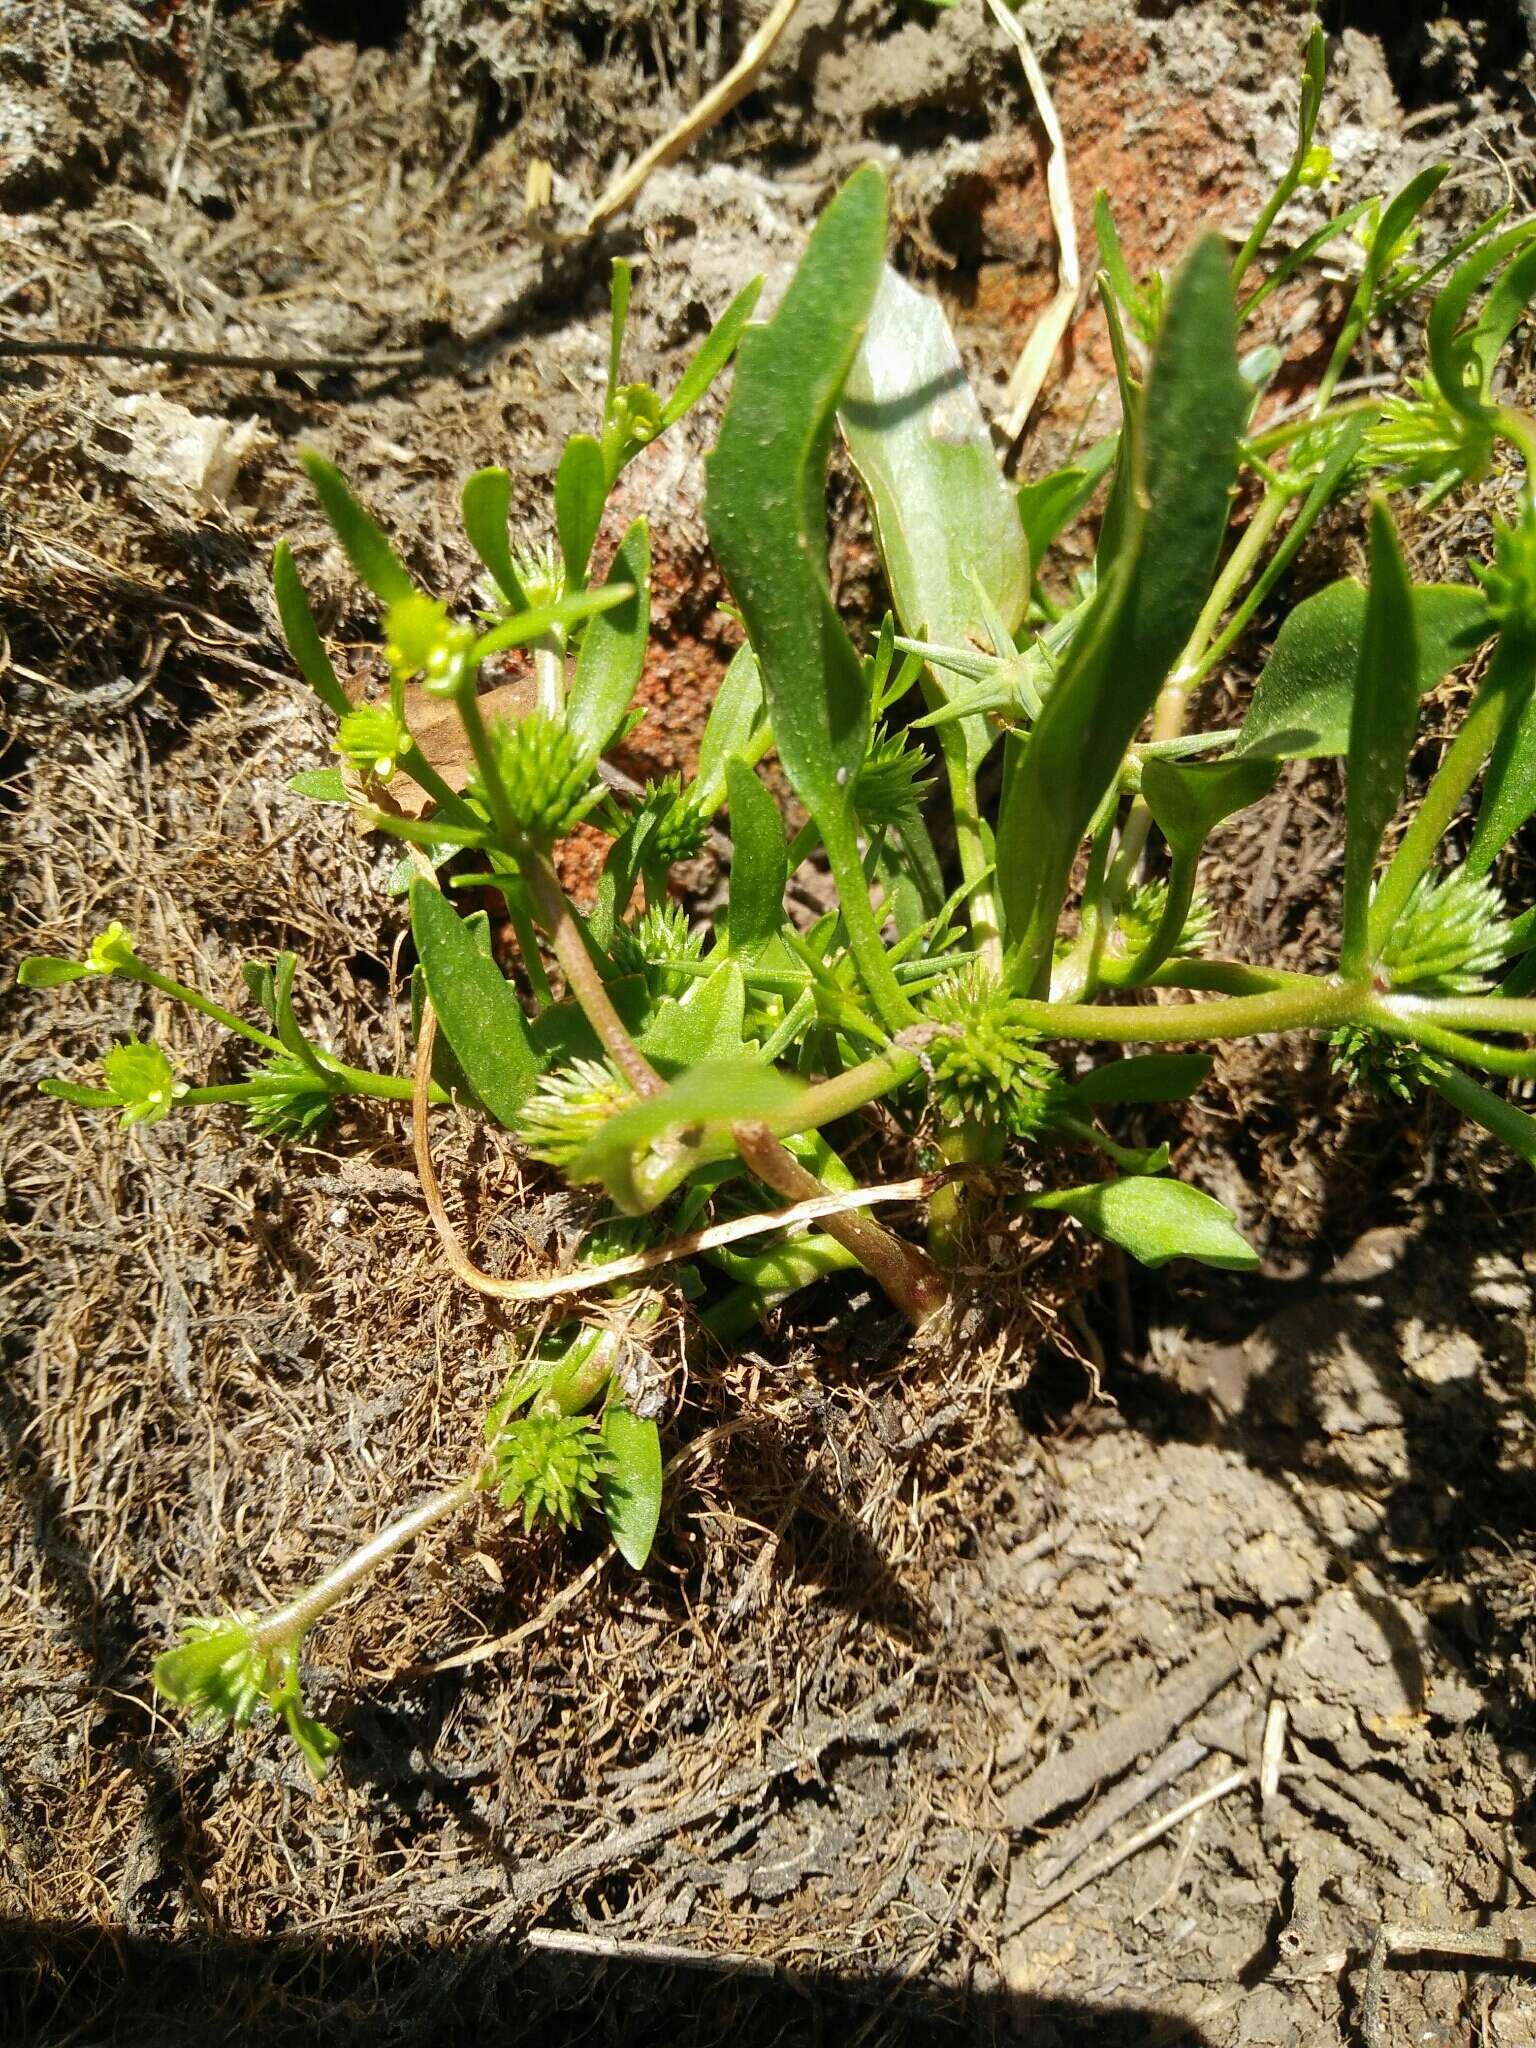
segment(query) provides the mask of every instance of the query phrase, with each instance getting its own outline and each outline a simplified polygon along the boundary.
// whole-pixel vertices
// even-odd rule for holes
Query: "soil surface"
[[[277,1153],[222,1112],[126,1133],[34,1092],[47,1074],[85,1075],[109,1038],[157,1026],[193,1074],[227,1079],[218,1032],[114,982],[6,997],[4,1498],[0,1498],[0,2038],[31,2042],[1026,2040],[1036,2044],[1535,2043],[1536,1753],[1536,1269],[1529,1185],[1431,1111],[1383,1110],[1344,1095],[1320,1046],[1239,1047],[1189,1114],[1147,1123],[1264,1250],[1261,1277],[1132,1273],[1067,1234],[1002,1247],[959,1346],[916,1345],[855,1285],[828,1285],[737,1357],[708,1353],[678,1307],[665,1326],[671,1492],[653,1565],[635,1577],[590,1537],[532,1542],[489,1508],[404,1558],[311,1639],[310,1692],[346,1746],[321,1789],[268,1728],[205,1738],[160,1713],[147,1674],[179,1617],[283,1596],[462,1466],[522,1325],[446,1282],[397,1115],[360,1108],[316,1146]],[[7,954],[79,950],[114,917],[177,974],[237,1002],[241,960],[297,950],[304,1015],[336,1051],[404,1069],[409,956],[388,854],[285,787],[327,744],[278,640],[266,579],[274,540],[290,535],[345,670],[373,662],[373,628],[296,474],[299,444],[336,457],[442,595],[470,592],[455,493],[472,466],[506,463],[529,539],[543,533],[553,460],[601,402],[609,258],[637,262],[631,369],[664,384],[732,293],[761,270],[777,290],[836,179],[871,154],[892,171],[897,262],[944,295],[984,395],[994,401],[1056,279],[1038,133],[1015,61],[982,9],[807,0],[756,89],[599,237],[574,233],[602,186],[734,62],[761,9],[627,0],[0,1],[0,335],[215,353],[218,363],[0,357],[0,666],[7,695]],[[1021,9],[1061,113],[1082,233],[1095,186],[1109,190],[1133,268],[1172,261],[1197,224],[1240,226],[1285,157],[1305,8],[1290,0],[1060,0]],[[1536,68],[1513,0],[1331,0],[1330,134],[1347,198],[1449,160],[1442,238],[1507,198],[1528,211]],[[602,546],[642,507],[657,528],[656,634],[629,771],[685,771],[732,640],[698,510],[718,399],[633,467]],[[1224,842],[1217,908],[1235,947],[1306,961],[1326,942],[1342,847],[1337,787],[1308,771]],[[584,1213],[493,1137],[461,1135],[442,1165],[484,1263],[510,1268],[565,1244]],[[1102,329],[1086,304],[1020,462],[1026,474],[1109,418]],[[1485,541],[1500,482],[1407,527],[1418,563],[1453,577]],[[840,485],[833,566],[850,619],[880,604],[867,524]],[[1283,300],[1276,328],[1302,367],[1340,305],[1329,270]],[[1298,590],[1339,572],[1358,540],[1341,525],[1303,555]],[[1370,1976],[1384,1922],[1401,1950]]]

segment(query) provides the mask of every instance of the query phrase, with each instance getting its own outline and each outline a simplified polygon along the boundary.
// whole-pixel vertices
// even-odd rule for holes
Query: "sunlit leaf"
[[[1107,1241],[1120,1247],[1148,1267],[1160,1267],[1173,1258],[1186,1257],[1214,1267],[1237,1271],[1253,1271],[1260,1265],[1259,1255],[1237,1231],[1232,1213],[1209,1195],[1179,1181],[1140,1175],[1029,1198],[1030,1208],[1069,1215]]]
[[[658,1425],[654,1420],[637,1417],[621,1403],[611,1399],[602,1411],[601,1436],[608,1456],[598,1481],[605,1516],[616,1547],[633,1569],[640,1570],[645,1565],[655,1538],[662,1501],[663,1472]]]

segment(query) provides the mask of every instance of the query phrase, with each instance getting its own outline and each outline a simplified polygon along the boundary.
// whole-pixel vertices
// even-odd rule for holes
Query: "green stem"
[[[135,958],[133,964],[115,969],[121,974],[185,1004],[267,1051],[286,1057],[288,1053],[281,1040],[254,1026],[198,991],[181,984],[149,967]]]
[[[999,907],[994,886],[986,879],[990,865],[985,846],[966,728],[973,722],[966,718],[941,725],[937,730],[948,783],[961,874],[968,887],[966,906],[976,952],[989,979],[1000,979],[1003,965],[1003,947]]]
[[[1205,672],[1201,662],[1227,610],[1258,561],[1296,492],[1290,486],[1269,488],[1213,584],[1206,603],[1178,659],[1162,687],[1153,714],[1153,743],[1177,739],[1182,733],[1190,695]],[[1111,918],[1125,898],[1150,832],[1153,817],[1143,798],[1133,801],[1107,888],[1107,911]]]
[[[661,1077],[635,1045],[617,1012],[546,853],[531,849],[524,859],[523,874],[536,912],[544,925],[567,982],[602,1045],[636,1093],[642,1096],[658,1093],[665,1086]]]
[[[487,1464],[454,1486],[435,1495],[378,1532],[311,1587],[271,1613],[251,1630],[251,1641],[258,1650],[277,1650],[296,1642],[320,1618],[396,1552],[434,1524],[456,1512],[490,1484],[495,1469]]]
[[[889,961],[878,918],[872,905],[852,816],[838,815],[833,823],[831,816],[822,821],[823,837],[840,900],[839,905],[859,973],[885,1027],[894,1033],[914,1023],[917,1014],[896,978]]]
[[[1433,1086],[1458,1112],[1479,1124],[1508,1145],[1530,1165],[1536,1166],[1536,1119],[1454,1068],[1431,1077]]]

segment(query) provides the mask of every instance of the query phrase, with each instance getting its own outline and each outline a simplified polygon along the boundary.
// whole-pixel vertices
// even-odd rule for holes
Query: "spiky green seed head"
[[[1486,990],[1507,956],[1510,929],[1498,889],[1487,879],[1460,869],[1438,874],[1426,873],[1416,885],[1383,948],[1381,966],[1393,990],[1428,995],[1468,995]]]
[[[681,995],[695,977],[685,973],[668,973],[669,968],[701,959],[706,933],[691,928],[686,911],[678,904],[666,902],[648,908],[633,925],[616,928],[611,949],[616,964],[622,973],[644,973],[655,995]]]
[[[565,1171],[587,1146],[610,1117],[633,1103],[633,1093],[607,1062],[579,1058],[568,1065],[544,1074],[523,1107],[518,1132],[531,1155]]]
[[[180,1645],[161,1655],[153,1668],[153,1683],[164,1696],[189,1709],[198,1721],[244,1726],[262,1705],[284,1721],[314,1778],[322,1778],[340,1743],[334,1731],[303,1713],[299,1682],[298,1641],[293,1639],[265,1648],[255,1640],[253,1615],[237,1614],[218,1618],[196,1618],[182,1626]]]
[[[1494,449],[1493,431],[1481,420],[1469,418],[1447,402],[1431,372],[1418,379],[1406,379],[1411,396],[1391,395],[1382,400],[1379,417],[1368,429],[1349,474],[1349,484],[1359,487],[1376,478],[1391,488],[1413,487],[1427,492],[1427,503],[1435,503],[1456,487],[1484,476]]]
[[[544,1516],[564,1530],[576,1525],[586,1506],[597,1501],[610,1454],[589,1416],[531,1412],[508,1425],[490,1444],[500,1502],[508,1508],[521,1508],[525,1529]]]
[[[419,674],[423,687],[434,696],[452,697],[468,686],[471,678],[471,657],[476,637],[471,626],[451,620],[444,604],[415,593],[388,606],[385,622],[386,630],[385,659],[399,681]]]
[[[855,780],[855,807],[861,819],[871,827],[896,826],[917,815],[934,784],[928,757],[919,746],[908,745],[904,735],[891,735],[882,730],[877,733]]]
[[[551,543],[547,541],[537,545],[520,545],[513,549],[514,564],[530,608],[541,609],[559,602],[564,593],[565,582],[563,565]]]
[[[501,788],[516,827],[536,844],[547,845],[572,829],[602,796],[601,786],[593,787],[593,761],[566,726],[536,711],[517,721],[497,722],[489,732]],[[488,804],[487,792],[478,781],[471,785],[472,793]]]
[[[1337,1029],[1329,1035],[1332,1071],[1344,1077],[1347,1086],[1383,1099],[1393,1098],[1410,1104],[1445,1065],[1415,1046],[1362,1027],[1348,1026]]]
[[[667,864],[695,858],[706,844],[710,821],[695,786],[684,787],[679,776],[673,775],[647,786],[642,813],[647,809],[655,814],[656,822],[651,843],[659,859]]]
[[[1118,919],[1123,936],[1126,958],[1132,959],[1150,944],[1161,924],[1168,898],[1167,882],[1155,880],[1134,888],[1129,894]],[[1181,957],[1196,957],[1207,949],[1213,937],[1214,919],[1209,902],[1202,891],[1195,892],[1173,951]]]
[[[386,703],[359,705],[341,719],[333,749],[358,773],[386,782],[393,776],[399,760],[412,746],[410,735],[392,707]]]
[[[174,1107],[178,1088],[170,1060],[157,1044],[132,1038],[107,1050],[101,1062],[106,1085],[115,1103],[123,1108],[121,1123],[125,1127],[137,1124],[151,1125],[160,1122]]]
[[[275,1055],[248,1071],[246,1079],[261,1091],[245,1104],[247,1121],[255,1130],[276,1141],[307,1141],[317,1136],[331,1117],[335,1098],[308,1066],[289,1055]]]
[[[1023,1018],[1021,1001],[975,970],[943,982],[924,1004],[928,1020],[941,1027],[925,1048],[936,1104],[947,1123],[972,1122],[1006,1129],[1016,1137],[1036,1137],[1049,1122],[1058,1082],[1056,1062],[1038,1048],[1038,1034]]]
[[[1494,524],[1494,561],[1490,564],[1473,568],[1483,587],[1491,616],[1501,630],[1513,630],[1525,638],[1536,638],[1536,514],[1527,508],[1517,525]]]

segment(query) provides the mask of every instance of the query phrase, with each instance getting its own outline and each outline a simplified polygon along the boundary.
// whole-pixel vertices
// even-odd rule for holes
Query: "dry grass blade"
[[[1017,439],[1027,424],[1051,366],[1072,319],[1080,287],[1081,275],[1065,142],[1046,79],[1022,27],[1001,0],[987,0],[998,25],[1017,50],[1036,109],[1050,145],[1047,173],[1047,186],[1052,222],[1059,249],[1059,278],[1057,291],[1038,319],[1006,388],[1001,426],[1009,441]]]
[[[947,1175],[927,1175],[810,1198],[776,1211],[764,1212],[707,1226],[649,1250],[571,1271],[524,1278],[492,1276],[470,1260],[447,1213],[431,1156],[428,1124],[431,1059],[436,1033],[435,1014],[429,1001],[423,1005],[413,1096],[413,1149],[425,1200],[454,1274],[467,1285],[494,1298],[539,1303],[581,1293],[659,1269],[699,1252],[884,1204],[919,1201],[929,1196]]]
[[[779,0],[746,46],[737,62],[682,120],[642,154],[627,170],[611,181],[589,214],[584,228],[590,235],[632,204],[652,174],[679,159],[700,135],[727,113],[752,88],[798,8],[801,0]]]

